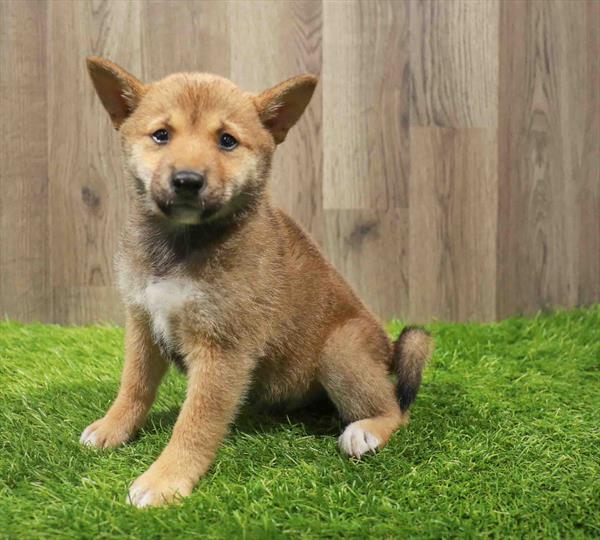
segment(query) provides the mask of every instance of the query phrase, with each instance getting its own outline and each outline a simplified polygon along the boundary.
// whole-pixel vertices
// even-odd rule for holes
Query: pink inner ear
[[[294,103],[284,103],[279,106],[271,113],[271,117],[264,122],[265,126],[270,130],[276,141],[276,143],[280,143],[285,139],[288,132],[295,122]]]
[[[272,89],[265,91],[259,98],[259,107],[261,118],[264,124],[271,132],[277,144],[284,140],[288,131],[298,120],[308,103],[313,92],[316,81],[309,77],[299,77],[284,82]]]
[[[112,93],[112,99],[114,103],[119,103],[123,101],[122,93],[121,93],[120,89],[116,88],[115,88]]]
[[[294,124],[290,117],[291,113],[290,107],[287,103],[278,107],[274,112],[271,118],[268,119],[264,124],[271,129],[272,128],[278,131],[282,130],[286,131]]]

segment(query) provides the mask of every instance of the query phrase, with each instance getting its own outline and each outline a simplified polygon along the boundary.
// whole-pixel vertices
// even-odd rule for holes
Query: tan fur
[[[88,426],[81,438],[81,443],[103,448],[109,448],[118,446],[129,441],[143,424],[156,395],[159,384],[169,365],[160,355],[156,346],[152,341],[146,316],[132,311],[128,315],[126,323],[126,354],[120,389],[116,400],[103,418]]]
[[[187,495],[210,466],[217,449],[242,402],[297,403],[326,392],[350,426],[339,442],[343,449],[354,456],[385,445],[396,429],[408,421],[408,413],[400,410],[389,375],[394,365],[393,348],[384,330],[304,232],[294,221],[271,204],[266,188],[273,152],[308,104],[317,79],[310,76],[295,77],[257,96],[244,92],[228,80],[208,74],[177,74],[146,86],[107,60],[92,58],[87,61],[95,85],[120,133],[127,169],[136,180],[137,194],[118,258],[119,282],[128,313],[125,369],[119,396],[104,418],[87,428],[98,435],[87,442],[104,448],[127,442],[145,418],[165,369],[165,359],[180,359],[187,371],[188,393],[168,446],[150,468],[131,487],[128,500],[138,506],[160,505]],[[204,174],[208,183],[195,207],[167,216],[163,209],[178,205],[169,182],[174,171],[191,170]],[[239,140],[239,147],[227,152],[218,146],[219,135],[226,131]],[[173,136],[167,145],[158,146],[149,135],[165,127]],[[114,85],[122,89],[122,102],[115,102]]]

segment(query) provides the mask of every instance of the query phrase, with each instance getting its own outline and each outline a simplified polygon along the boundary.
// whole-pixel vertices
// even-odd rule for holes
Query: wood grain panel
[[[117,137],[89,82],[83,58],[91,53],[109,57],[143,79],[153,80],[175,71],[208,71],[228,76],[247,90],[258,91],[305,71],[322,76],[312,104],[276,155],[271,186],[275,201],[312,233],[330,258],[379,316],[412,319],[487,320],[554,307],[600,302],[600,2],[596,0],[380,0],[220,1],[0,0],[0,113],[5,136],[0,152],[0,314],[20,319],[73,323],[122,320],[122,310],[114,287],[113,256],[128,207],[129,182],[123,177]]]
[[[387,320],[393,317],[402,318],[408,311],[408,279],[406,268],[408,245],[408,215],[406,209],[390,209],[385,212],[378,210],[325,210],[326,236],[326,247],[332,263],[347,279],[359,296],[373,311],[380,319]]]
[[[452,1],[418,0],[411,2],[411,36],[410,51],[412,94],[411,125],[450,127],[495,127],[497,123],[498,34],[499,4],[494,0],[456,0]]]
[[[229,41],[227,11],[227,3],[219,0],[215,1],[179,0],[175,3],[169,0],[152,0],[142,3],[142,23],[141,27],[142,37],[143,76],[148,81],[157,80],[169,74],[182,71],[210,72],[229,77]]]
[[[92,54],[108,57],[133,73],[141,73],[140,36],[140,4],[136,2],[81,2],[57,1],[49,3],[48,88],[49,150],[51,261],[52,284],[54,288],[54,319],[63,322],[88,322],[100,320],[122,320],[122,312],[114,285],[113,259],[119,234],[127,212],[128,186],[125,181],[118,149],[118,138],[94,91],[85,68],[85,56]]]
[[[586,94],[580,102],[570,103],[570,107],[580,122],[580,126],[574,126],[576,133],[583,136],[581,151],[574,175],[575,180],[581,177],[581,183],[577,195],[575,213],[579,218],[579,229],[578,292],[576,301],[577,305],[585,305],[600,301],[600,31],[600,2],[589,0],[585,6],[585,11],[581,10],[586,22],[584,33],[580,31],[578,18],[570,17],[570,35],[577,34],[583,41],[579,41],[578,60],[585,59],[584,72]]]
[[[45,81],[46,75],[45,57],[46,51],[46,5],[42,3],[11,1],[2,1],[0,5],[0,115],[2,121],[2,142],[0,152],[0,317],[8,316],[25,321],[49,321],[51,314],[51,298],[49,294],[48,253],[47,134],[46,112],[47,108]]]
[[[499,176],[498,315],[502,317],[516,313],[530,313],[553,306],[574,306],[578,300],[580,261],[585,265],[585,287],[597,288],[598,277],[590,274],[597,265],[598,242],[597,91],[597,69],[590,65],[587,55],[598,55],[588,46],[595,30],[582,24],[588,15],[586,2],[512,2],[502,4],[500,75]]]
[[[323,198],[324,209],[385,209],[406,206],[409,169],[408,124],[409,107],[408,50],[408,2],[371,0],[354,2],[324,2],[324,11],[323,136],[325,142]]]
[[[409,299],[411,320],[424,321],[434,318],[445,320],[491,320],[495,319],[497,171],[495,131],[476,128],[462,129],[411,127],[411,156],[412,172],[410,188]]]
[[[229,24],[231,51],[231,79],[245,89],[258,92],[296,75],[310,73],[319,76],[321,72],[321,35],[322,20],[321,3],[308,0],[296,2],[230,2],[229,7]],[[322,181],[322,140],[321,136],[322,84],[319,84],[307,110],[276,152],[271,181],[271,189],[275,202],[303,225],[319,243],[323,244]]]

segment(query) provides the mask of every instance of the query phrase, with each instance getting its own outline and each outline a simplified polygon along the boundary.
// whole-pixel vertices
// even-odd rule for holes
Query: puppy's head
[[[115,127],[120,133],[127,169],[136,181],[137,192],[143,205],[150,211],[177,224],[197,224],[225,217],[255,200],[263,191],[275,146],[284,140],[289,129],[296,123],[310,100],[317,81],[315,77],[308,75],[293,78],[257,95],[244,92],[227,79],[205,73],[178,73],[151,84],[144,84],[115,64],[99,57],[90,57],[87,61],[88,69],[97,92]]]

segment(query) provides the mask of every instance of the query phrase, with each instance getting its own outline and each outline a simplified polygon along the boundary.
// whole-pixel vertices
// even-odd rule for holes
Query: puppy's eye
[[[228,150],[232,150],[238,146],[238,141],[231,135],[227,133],[224,133],[220,135],[219,144],[222,149]]]
[[[163,145],[168,143],[170,136],[169,137],[169,132],[165,129],[160,129],[156,131],[151,135],[151,136],[154,141],[155,142],[160,145]]]

